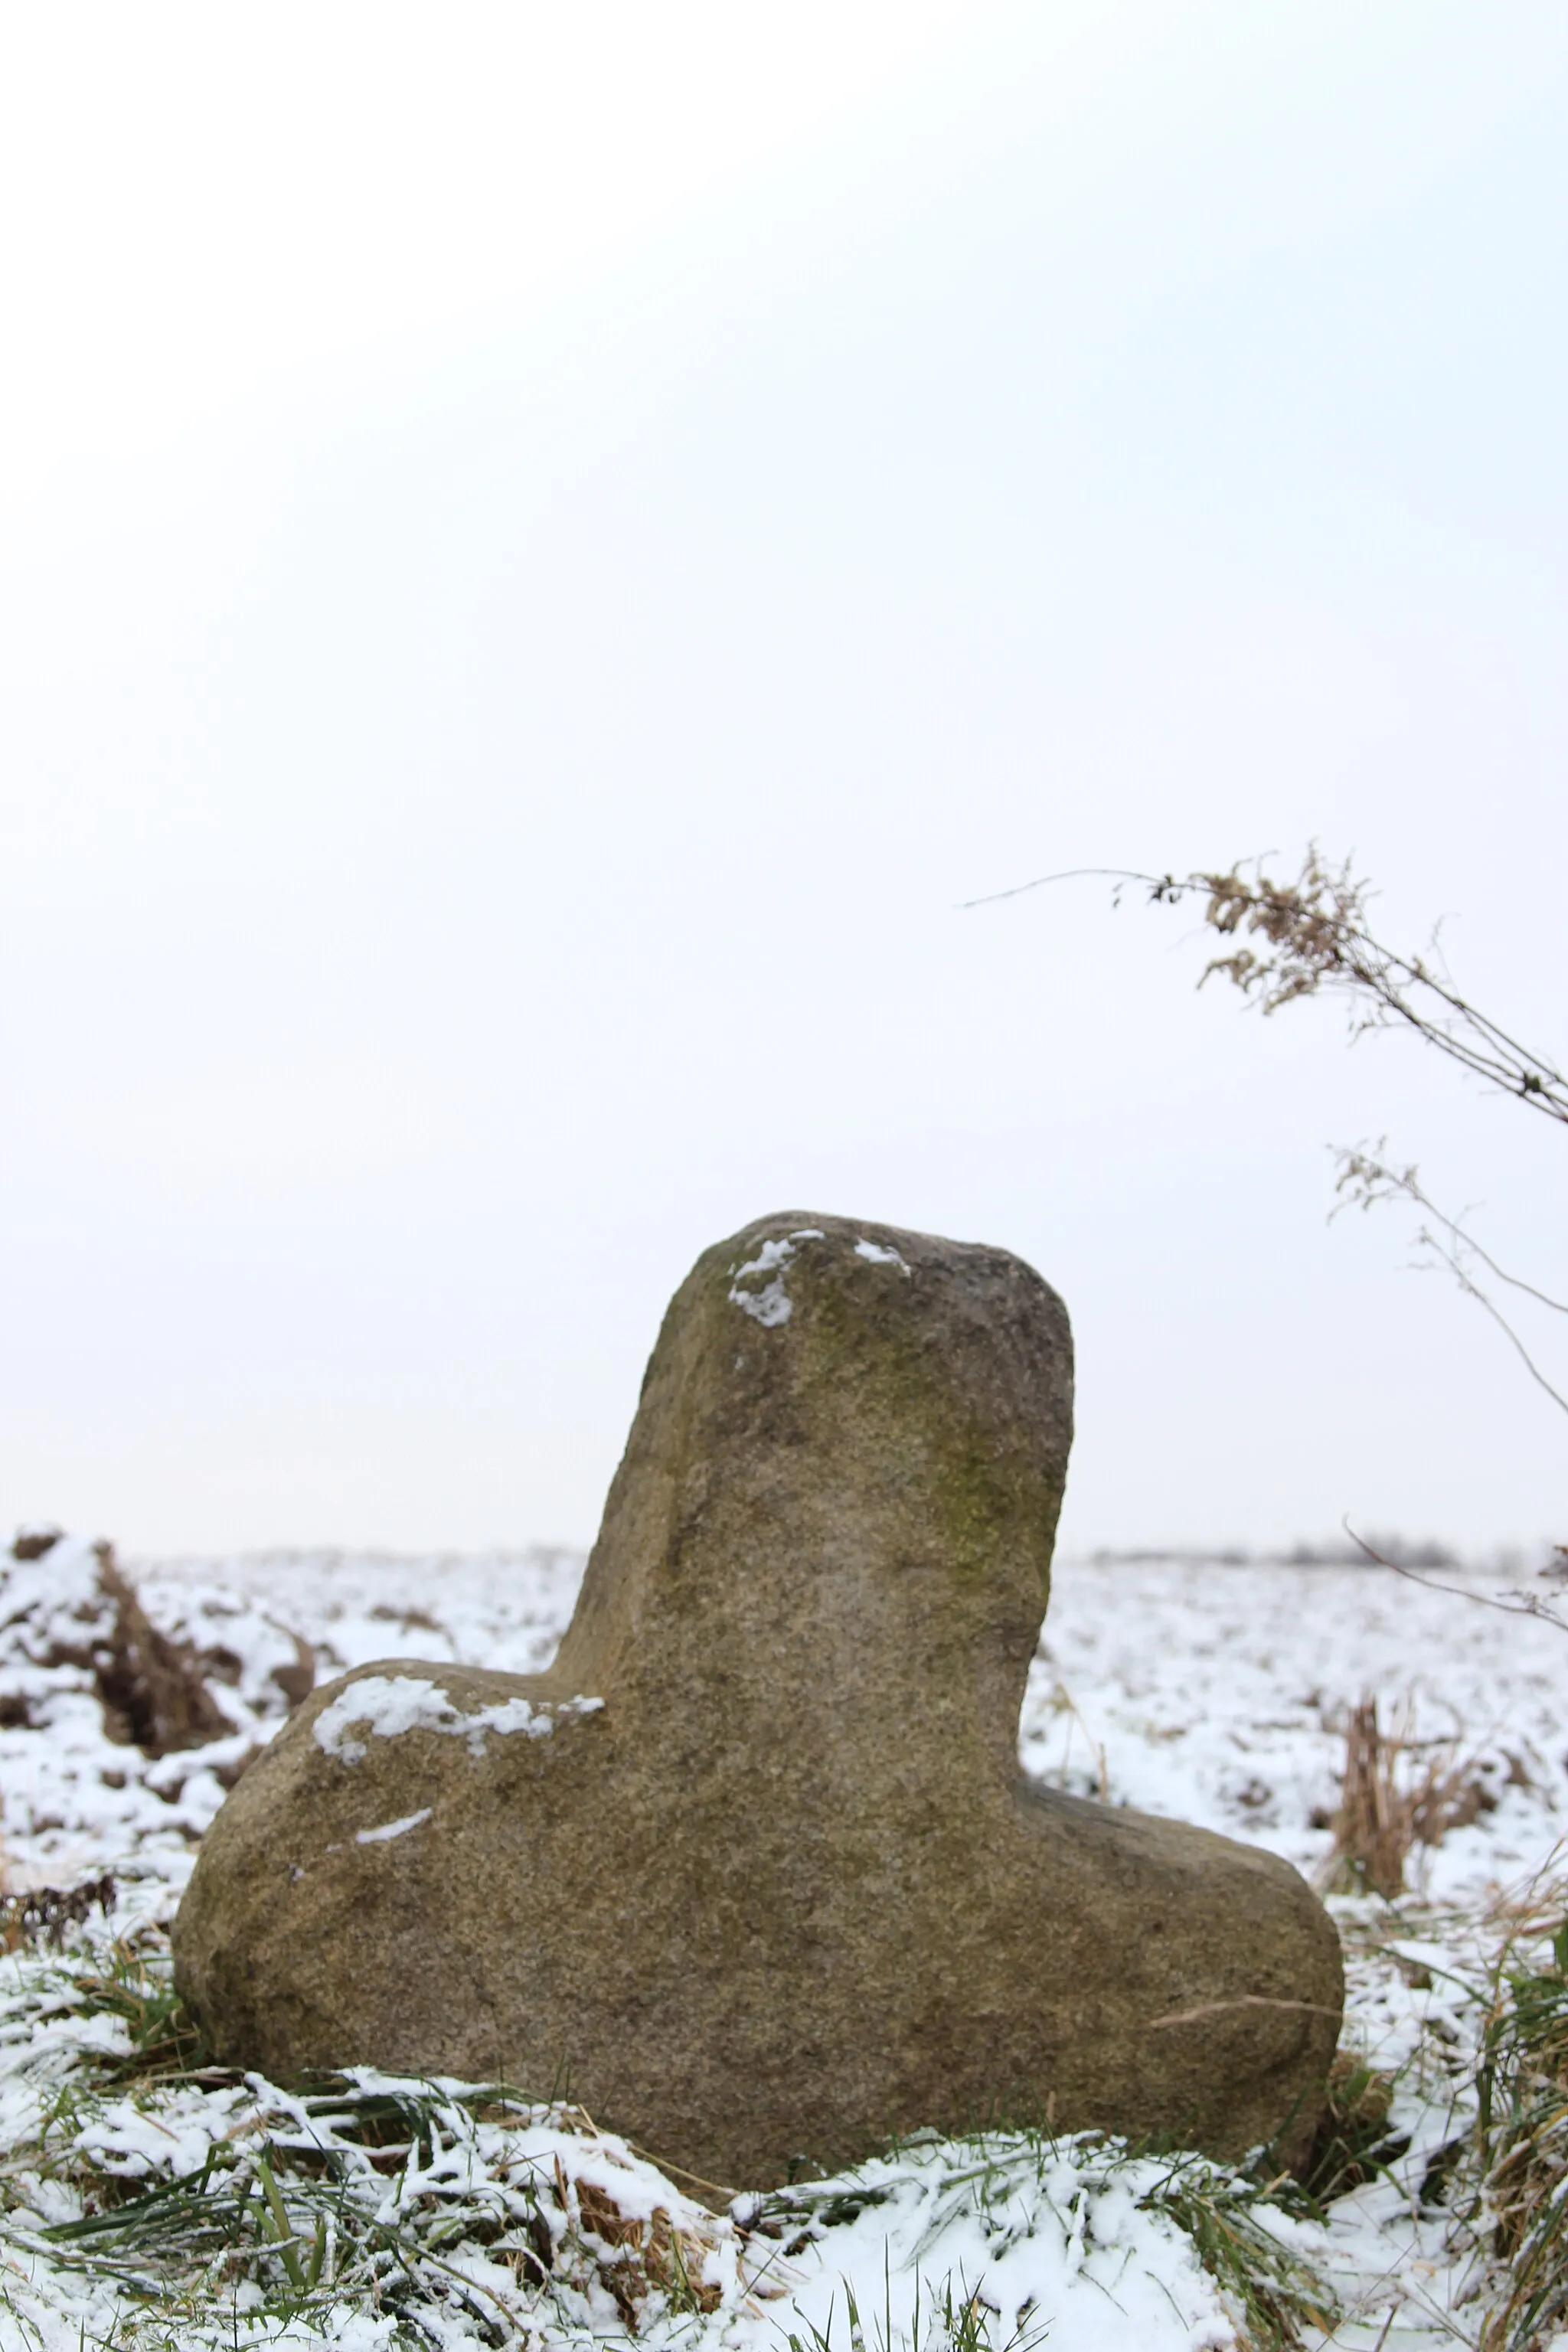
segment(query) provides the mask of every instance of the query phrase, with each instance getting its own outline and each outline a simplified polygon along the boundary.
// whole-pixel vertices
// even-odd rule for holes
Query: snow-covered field
[[[1384,1570],[1163,1561],[1061,1564],[1019,1731],[1025,1768],[1082,1793],[1184,1817],[1272,1848],[1328,1887],[1350,1965],[1346,2042],[1394,2084],[1382,2160],[1363,2183],[1313,2212],[1290,2189],[1100,2142],[1011,2138],[910,2144],[852,2176],[711,2210],[585,2117],[359,2075],[308,2100],[182,2056],[163,1933],[204,1832],[246,1756],[284,1721],[309,1643],[317,1679],[387,1654],[533,1671],[549,1659],[572,1608],[581,1561],[565,1552],[432,1558],[323,1553],[122,1564],[154,1625],[205,1656],[221,1735],[156,1758],[110,1736],[91,1650],[108,1622],[91,1548],[64,1541],[0,1576],[0,1811],[9,1954],[0,1967],[0,2347],[149,2343],[550,2344],[599,2337],[859,2352],[900,2345],[1194,2352],[1252,2341],[1399,2348],[1479,2341],[1499,2292],[1486,2219],[1454,2190],[1475,2112],[1475,2054],[1505,1957],[1537,1959],[1563,1913],[1559,1844],[1568,1823],[1568,1632],[1405,1582]],[[1370,1692],[1404,1745],[1397,1773],[1445,1782],[1441,1842],[1415,1847],[1397,1901],[1346,1888],[1332,1834],[1350,1710]],[[39,1934],[40,1890],[78,1888],[110,1872],[109,1903]]]

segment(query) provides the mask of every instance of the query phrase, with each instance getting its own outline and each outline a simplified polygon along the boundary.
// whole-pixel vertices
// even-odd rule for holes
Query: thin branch
[[[1167,889],[1173,898],[1184,887],[1173,877],[1156,877],[1132,870],[1094,867],[1066,870],[1037,877],[1028,883],[961,902],[959,910],[963,911],[1008,900],[1057,882],[1079,878],[1109,878],[1120,884],[1136,882],[1150,885],[1158,892]]]
[[[1467,1600],[1507,1614],[1535,1618],[1568,1633],[1568,1622],[1531,1594],[1520,1594],[1505,1598],[1482,1593],[1470,1589],[1440,1582],[1384,1555],[1353,1529],[1347,1517],[1342,1522],[1348,1536],[1370,1560],[1427,1590]]]
[[[1341,1166],[1333,1189],[1348,1196],[1330,1210],[1331,1219],[1342,1209],[1370,1209],[1401,1192],[1434,1217],[1460,1247],[1478,1258],[1497,1279],[1558,1315],[1568,1315],[1568,1306],[1502,1266],[1465,1225],[1465,1218],[1451,1216],[1423,1191],[1417,1168],[1392,1169],[1385,1160],[1377,1160],[1360,1143],[1334,1143],[1333,1155]],[[1376,1150],[1387,1150],[1387,1136],[1380,1136]]]
[[[1568,1399],[1560,1393],[1534,1362],[1521,1339],[1494,1302],[1469,1276],[1458,1255],[1424,1230],[1417,1238],[1450,1268],[1463,1291],[1483,1307],[1501,1329],[1518,1353],[1531,1377],[1563,1412],[1568,1414]]]
[[[1479,1256],[1497,1278],[1557,1313],[1568,1315],[1568,1304],[1553,1298],[1522,1278],[1514,1276],[1500,1266],[1484,1247],[1468,1235],[1461,1234],[1464,1245]],[[1458,1231],[1439,1212],[1432,1211],[1452,1231]]]
[[[1337,1148],[1334,1154],[1341,1167],[1334,1190],[1341,1195],[1330,1219],[1353,1204],[1364,1211],[1403,1196],[1426,1212],[1451,1239],[1447,1243],[1424,1225],[1415,1241],[1448,1268],[1462,1289],[1493,1318],[1520,1356],[1531,1378],[1566,1414],[1568,1401],[1541,1371],[1517,1331],[1472,1275],[1467,1259],[1478,1256],[1497,1278],[1555,1312],[1568,1314],[1568,1306],[1503,1268],[1470,1234],[1461,1221],[1447,1214],[1424,1192],[1415,1166],[1394,1170],[1378,1156],[1360,1146]],[[1377,1154],[1386,1147],[1379,1141]]]
[[[1412,1181],[1400,1186],[1451,1234],[1459,1247],[1479,1258],[1496,1278],[1557,1313],[1568,1315],[1568,1303],[1554,1298],[1531,1284],[1504,1269],[1464,1227],[1461,1222],[1449,1217],[1428,1198],[1415,1181],[1415,1170],[1406,1171]],[[1424,1232],[1419,1238],[1438,1252],[1443,1247]]]
[[[1401,1024],[1468,1071],[1558,1122],[1568,1126],[1568,1076],[1460,995],[1438,961],[1394,951],[1376,938],[1366,920],[1371,890],[1347,861],[1336,867],[1325,862],[1314,844],[1292,883],[1271,880],[1258,859],[1226,872],[1154,875],[1133,869],[1073,868],[963,903],[971,908],[1021,896],[1060,880],[1105,877],[1116,884],[1115,904],[1123,887],[1138,884],[1157,905],[1202,897],[1205,924],[1227,940],[1244,933],[1260,942],[1210,960],[1198,984],[1221,972],[1266,1014],[1304,996],[1335,991],[1352,1001],[1352,1035]]]

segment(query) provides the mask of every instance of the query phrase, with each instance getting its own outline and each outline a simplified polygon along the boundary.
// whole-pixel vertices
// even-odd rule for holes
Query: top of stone
[[[714,1717],[714,1658],[722,1658],[723,1714],[736,1727],[773,1725],[781,1742],[822,1713],[838,1675],[879,1689],[873,1713],[895,1752],[909,1753],[910,1726],[935,1707],[985,1711],[999,1772],[1008,1770],[1018,1703],[1048,1596],[1049,1560],[1071,1433],[1071,1344],[1065,1307],[1040,1276],[1009,1252],[819,1213],[795,1212],[762,1218],[703,1254],[670,1305],[645,1377],[641,1404],[555,1672],[562,1687]]]

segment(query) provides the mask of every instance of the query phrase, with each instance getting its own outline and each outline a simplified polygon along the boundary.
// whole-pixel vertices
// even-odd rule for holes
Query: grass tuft
[[[963,2213],[978,2214],[990,2262],[1001,2262],[1016,2237],[1037,2231],[1041,2212],[1054,2210],[1068,2244],[1093,2245],[1096,2207],[1110,2190],[1125,2189],[1138,2211],[1165,2221],[1186,2237],[1254,2352],[1294,2352],[1307,2328],[1326,2329],[1334,2322],[1334,2300],[1315,2268],[1303,2224],[1311,2213],[1292,2183],[1256,2180],[1194,2152],[1157,2158],[1092,2132],[1059,2138],[1047,2131],[1016,2129],[943,2141],[929,2151],[909,2148],[835,2182],[788,2186],[753,2201],[753,2227],[776,2231],[788,2254],[899,2193],[900,2158],[927,2203],[915,2257],[934,2253],[945,2230]],[[1048,2330],[1047,2315],[1020,2315],[1006,2328],[973,2294],[953,2296],[949,2278],[940,2308],[942,2352],[1025,2352]],[[871,2352],[897,2352],[890,2328],[878,2335]],[[795,2344],[793,2352],[838,2352],[824,2340]],[[848,2352],[867,2352],[851,2310]],[[926,2342],[917,2328],[908,2340]]]
[[[1409,2148],[1409,2135],[1394,2131],[1390,2122],[1396,2085],[1391,2076],[1375,2069],[1364,2056],[1343,2047],[1336,2054],[1329,2074],[1323,2111],[1301,2182],[1306,2195],[1319,2210],[1373,2179]]]
[[[1479,2136],[1485,2173],[1484,2203],[1491,2222],[1493,2257],[1504,2273],[1507,2287],[1482,2336],[1483,2352],[1519,2352],[1552,2337],[1568,2320],[1568,1920],[1555,1935],[1548,1965],[1507,1975],[1485,2033],[1480,2070]]]

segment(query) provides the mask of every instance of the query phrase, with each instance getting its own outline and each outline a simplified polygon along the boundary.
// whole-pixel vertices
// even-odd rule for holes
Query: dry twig
[[[1373,1030],[1403,1027],[1481,1081],[1568,1127],[1568,1075],[1489,1018],[1455,988],[1435,935],[1426,955],[1406,954],[1385,946],[1369,927],[1370,886],[1347,859],[1335,866],[1312,843],[1293,882],[1273,879],[1261,858],[1240,862],[1225,872],[1153,875],[1131,869],[1073,868],[966,904],[992,904],[1061,880],[1092,877],[1110,880],[1117,906],[1126,887],[1138,885],[1154,905],[1203,901],[1203,921],[1224,940],[1247,941],[1209,960],[1198,982],[1221,973],[1266,1015],[1301,998],[1331,992],[1348,1000],[1352,1041]],[[1362,1146],[1337,1150],[1339,1207],[1404,1200],[1426,1213],[1415,1243],[1429,1265],[1441,1264],[1502,1330],[1537,1386],[1566,1413],[1568,1398],[1542,1370],[1523,1339],[1474,1271],[1478,1262],[1490,1276],[1554,1312],[1568,1313],[1568,1305],[1507,1271],[1422,1189],[1415,1168],[1394,1169],[1384,1157],[1385,1139],[1373,1150]],[[1567,1632],[1568,1622],[1531,1595],[1490,1602],[1512,1613],[1537,1616]],[[1568,1547],[1558,1546],[1556,1576],[1568,1575]],[[1355,1537],[1370,1558],[1382,1557]]]
[[[1434,1591],[1465,1599],[1508,1614],[1532,1617],[1568,1633],[1568,1620],[1560,1615],[1536,1595],[1521,1592],[1500,1595],[1484,1594],[1466,1587],[1444,1583],[1384,1554],[1359,1535],[1346,1518],[1343,1522],[1347,1534],[1371,1561]],[[1557,1546],[1556,1558],[1568,1569],[1568,1547]],[[1553,1570],[1542,1571],[1556,1576],[1562,1571]]]
[[[1370,884],[1354,874],[1350,859],[1335,866],[1312,844],[1294,881],[1279,883],[1265,872],[1262,859],[1243,861],[1227,871],[1154,876],[1130,869],[1074,869],[967,903],[970,907],[994,903],[1061,880],[1095,877],[1116,884],[1115,904],[1128,886],[1144,887],[1152,904],[1203,900],[1205,923],[1223,938],[1258,940],[1211,960],[1199,980],[1221,972],[1266,1014],[1303,997],[1333,992],[1350,1000],[1352,1037],[1380,1028],[1405,1028],[1485,1082],[1514,1096],[1557,1123],[1568,1125],[1568,1077],[1549,1059],[1527,1046],[1461,996],[1448,974],[1435,936],[1426,955],[1401,953],[1380,941],[1368,927]]]
[[[1334,1148],[1340,1170],[1334,1188],[1341,1197],[1330,1217],[1350,1205],[1366,1209],[1403,1198],[1427,1213],[1440,1230],[1424,1224],[1417,1233],[1415,1244],[1450,1272],[1464,1293],[1480,1306],[1505,1333],[1534,1382],[1566,1413],[1568,1400],[1540,1370],[1516,1329],[1472,1272],[1472,1262],[1479,1259],[1495,1278],[1557,1313],[1568,1315],[1568,1306],[1503,1268],[1466,1229],[1462,1218],[1453,1218],[1436,1205],[1421,1188],[1416,1167],[1393,1168],[1380,1156],[1387,1148],[1384,1138],[1373,1150],[1364,1146]]]

